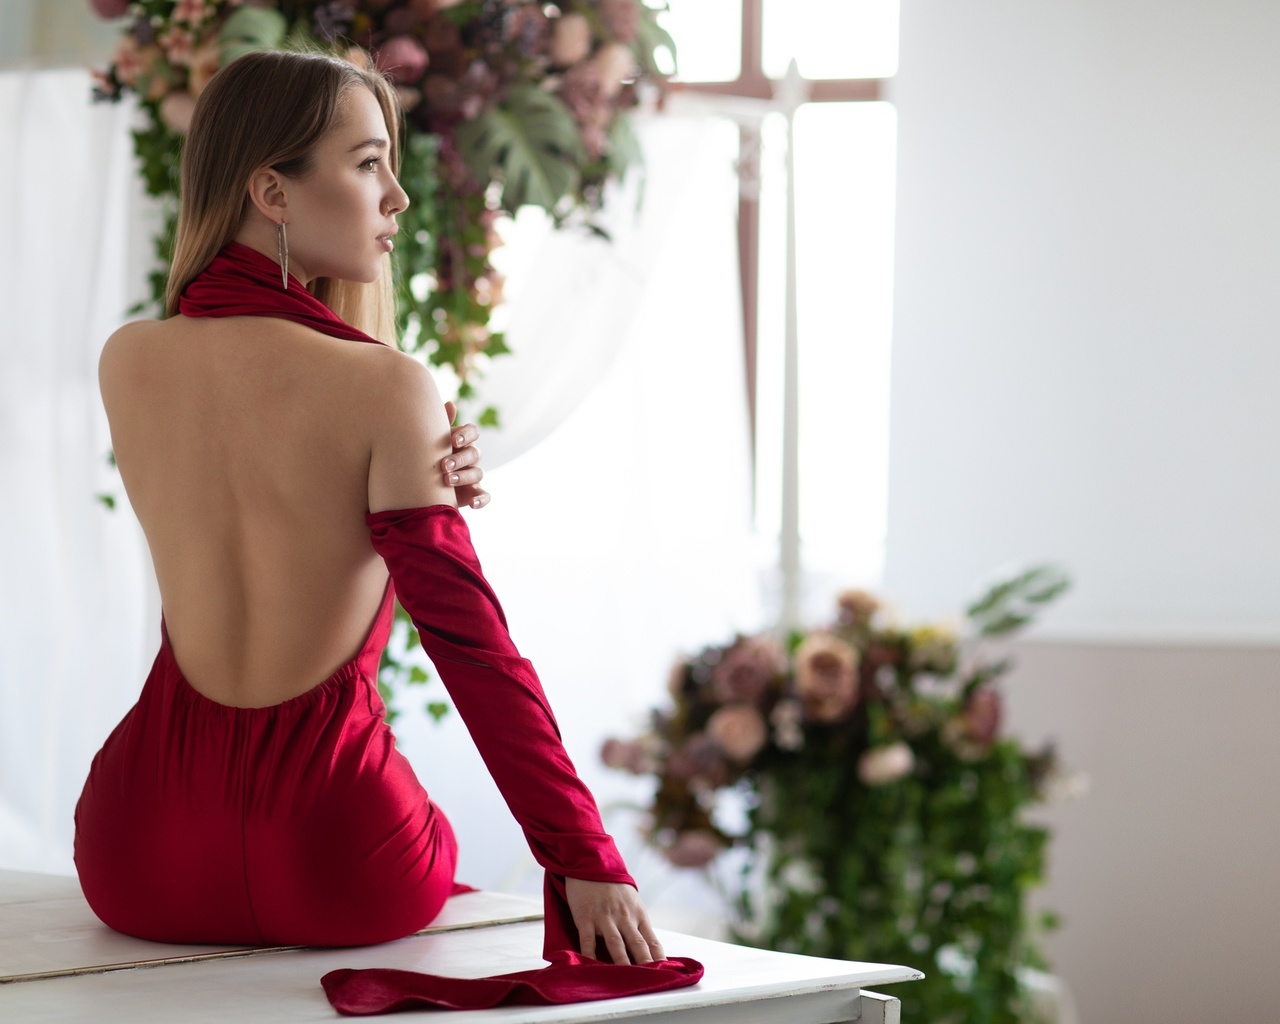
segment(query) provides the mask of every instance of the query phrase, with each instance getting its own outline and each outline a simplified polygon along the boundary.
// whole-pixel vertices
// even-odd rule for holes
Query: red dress
[[[372,546],[385,561],[391,577],[373,626],[356,657],[301,696],[266,708],[232,708],[207,699],[187,683],[173,657],[163,617],[161,646],[139,699],[96,756],[76,811],[75,860],[86,898],[105,924],[143,938],[186,943],[349,945],[375,943],[408,935],[430,923],[452,890],[457,847],[449,823],[428,797],[394,743],[374,681],[398,596],[545,875],[545,955],[554,965],[529,977],[467,980],[415,975],[390,980],[375,971],[335,972],[325,978],[330,1001],[345,1012],[378,1012],[394,1005],[483,1006],[499,1001],[569,1002],[694,984],[702,974],[700,964],[681,958],[599,972],[604,964],[583,965],[564,890],[564,877],[635,885],[566,752],[537,674],[512,644],[501,607],[481,571],[463,517],[453,506],[436,505],[366,514]],[[188,316],[263,315],[293,320],[334,336],[378,343],[338,318],[293,278],[283,291],[276,264],[255,251],[232,241],[184,291],[179,311]]]

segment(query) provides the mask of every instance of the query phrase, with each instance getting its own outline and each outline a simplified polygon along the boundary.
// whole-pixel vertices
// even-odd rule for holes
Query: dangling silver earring
[[[282,275],[282,286],[287,292],[288,262],[288,255],[287,234],[284,222],[280,222],[277,226],[278,257]]]

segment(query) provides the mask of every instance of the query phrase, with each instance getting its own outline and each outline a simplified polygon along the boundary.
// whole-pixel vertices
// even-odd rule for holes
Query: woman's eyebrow
[[[352,146],[347,152],[354,152],[360,149],[368,147],[379,148],[383,148],[387,145],[386,140],[377,137],[364,140]]]

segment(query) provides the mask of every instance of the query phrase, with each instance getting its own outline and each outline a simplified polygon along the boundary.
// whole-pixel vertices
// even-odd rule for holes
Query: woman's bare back
[[[100,381],[118,467],[152,554],[174,657],[190,685],[218,703],[246,707],[268,706],[308,691],[356,654],[370,627],[387,584],[387,569],[370,545],[363,514],[371,509],[450,501],[451,495],[436,482],[429,457],[447,450],[448,426],[442,411],[428,417],[428,442],[396,409],[426,374],[413,359],[384,346],[330,337],[288,321],[262,317],[177,318],[128,324],[109,339],[100,362]]]

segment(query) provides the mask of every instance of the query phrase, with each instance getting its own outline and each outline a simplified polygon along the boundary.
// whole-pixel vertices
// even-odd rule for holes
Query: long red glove
[[[544,970],[488,979],[456,979],[386,970],[329,972],[322,981],[331,1002],[340,1012],[367,1014],[425,1004],[447,1008],[481,1008],[503,1003],[564,1003],[636,994],[697,983],[703,966],[684,957],[643,965],[613,965],[586,960],[578,954],[578,934],[565,896],[564,877],[635,885],[611,837],[604,830],[593,796],[576,774],[535,671],[513,645],[499,601],[484,578],[463,517],[453,506],[436,505],[367,514],[372,543],[387,565],[396,594],[417,627],[423,643],[508,806],[523,829],[535,859],[547,870],[544,885],[544,956],[552,965]]]

